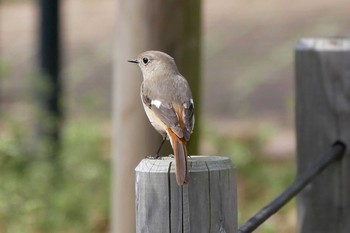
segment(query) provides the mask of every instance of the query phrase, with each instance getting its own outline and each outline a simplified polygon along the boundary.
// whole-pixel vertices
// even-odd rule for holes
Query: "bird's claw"
[[[156,155],[149,155],[144,158],[151,159],[161,159],[161,155],[160,157],[157,153]]]

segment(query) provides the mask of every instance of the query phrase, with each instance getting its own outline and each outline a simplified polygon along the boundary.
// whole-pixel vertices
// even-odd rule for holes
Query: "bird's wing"
[[[188,141],[193,130],[194,124],[194,104],[189,86],[185,78],[179,75],[171,79],[160,79],[163,80],[157,83],[157,88],[150,88],[151,84],[155,85],[149,81],[147,82],[144,81],[141,87],[141,97],[144,104],[168,127],[180,138],[183,138]],[[177,91],[171,95],[172,91],[174,87]]]
[[[154,114],[169,128],[180,138],[184,138],[184,132],[182,128],[181,127],[179,117],[173,106],[169,103],[164,103],[157,99],[152,100],[150,97],[144,94],[141,94],[141,97],[144,104],[153,111]]]
[[[183,103],[182,120],[183,118],[184,128],[184,136],[187,142],[189,140],[190,136],[193,131],[194,123],[195,123],[194,110],[194,104],[193,99],[191,99]]]

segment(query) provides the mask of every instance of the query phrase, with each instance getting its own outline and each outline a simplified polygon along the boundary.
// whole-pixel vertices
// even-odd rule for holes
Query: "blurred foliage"
[[[59,161],[56,165],[46,155],[39,155],[33,156],[28,148],[28,131],[24,125],[9,119],[1,119],[0,130],[0,232],[9,233],[24,232],[28,233],[53,232],[107,232],[109,223],[110,189],[110,183],[109,136],[101,120],[93,119],[87,120],[75,119],[64,124],[62,148]],[[250,136],[230,136],[204,132],[208,137],[207,142],[214,145],[219,154],[230,156],[236,167],[238,182],[238,193],[239,225],[241,225],[282,191],[291,183],[294,177],[294,163],[292,159],[268,159],[262,155],[262,148],[270,136],[279,133],[273,126],[263,125],[255,130]],[[266,233],[283,232],[295,232],[295,212],[294,203],[292,202],[261,226],[256,232]]]
[[[11,65],[7,62],[2,59],[0,59],[0,80],[3,81],[6,79],[8,79],[10,76],[10,71],[11,71],[10,67]]]
[[[81,121],[77,116],[110,116],[111,57],[115,12],[114,1],[66,1],[62,10],[67,12],[65,33],[67,49],[64,64],[67,116],[73,119],[64,126],[62,149],[59,163],[53,164],[46,156],[32,152],[32,134],[24,123],[15,122],[11,119],[0,119],[0,232],[8,233],[23,232],[104,232],[108,223],[109,193],[109,148],[100,121]],[[348,10],[346,1],[322,1],[317,4],[298,0],[285,11],[285,4],[276,1],[203,1],[203,88],[202,115],[210,116],[214,113],[218,116],[235,117],[243,121],[248,116],[262,121],[265,115],[273,115],[291,122],[294,103],[292,72],[293,47],[299,38],[320,35],[340,35],[348,33]],[[215,132],[201,132],[217,154],[229,155],[236,166],[238,186],[239,226],[282,191],[294,178],[294,158],[275,159],[265,157],[262,152],[263,145],[276,130],[269,126],[263,126],[247,136],[239,132],[236,137]],[[24,86],[26,74],[36,53],[34,44],[26,43],[30,34],[23,26],[29,27],[25,22],[34,20],[18,7],[13,15],[1,19],[12,28],[1,35],[7,35],[4,41],[10,41],[2,47],[11,59],[0,61],[0,77],[2,92],[7,89],[11,101],[21,102],[14,112],[16,118],[29,113],[23,107],[27,102],[23,100],[23,91],[17,87]],[[295,232],[295,209],[292,201],[254,232]],[[19,2],[35,2],[31,0],[3,0],[0,4],[15,4]],[[87,18],[92,19],[90,24],[99,30],[98,34],[89,27],[84,27]],[[16,20],[20,16],[21,23]]]
[[[244,136],[240,135],[234,136],[224,135],[213,132],[206,132],[205,136],[208,142],[213,144],[218,154],[229,156],[233,162],[235,166],[237,176],[238,208],[238,223],[240,227],[243,224],[284,190],[289,185],[293,182],[295,175],[295,168],[294,159],[290,157],[282,159],[275,159],[269,158],[263,155],[263,146],[270,137],[279,131],[271,125],[263,125]],[[261,226],[255,232],[260,233],[295,232],[296,221],[295,204],[294,200],[288,204]]]
[[[12,233],[23,232],[29,233],[48,232],[107,232],[108,225],[109,207],[110,162],[108,157],[109,153],[109,145],[104,128],[100,126],[102,121],[84,120],[69,122],[64,126],[62,148],[59,161],[53,162],[48,156],[42,155],[33,156],[27,148],[28,137],[29,133],[23,125],[18,122],[12,122],[8,119],[1,119],[0,154],[0,232]]]

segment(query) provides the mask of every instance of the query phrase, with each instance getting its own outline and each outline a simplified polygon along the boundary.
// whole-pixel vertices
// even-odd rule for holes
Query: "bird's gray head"
[[[135,59],[131,59],[127,61],[134,63],[137,63],[140,68],[142,72],[143,76],[144,79],[151,78],[155,76],[160,76],[158,75],[165,77],[168,75],[173,74],[178,74],[178,70],[174,60],[172,57],[167,54],[163,52],[157,51],[147,51],[142,53]]]

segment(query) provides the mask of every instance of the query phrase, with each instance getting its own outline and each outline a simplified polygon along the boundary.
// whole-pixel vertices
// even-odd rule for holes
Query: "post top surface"
[[[298,42],[296,46],[296,50],[305,50],[324,51],[345,51],[350,50],[350,37],[346,37],[342,38],[341,37],[337,38],[303,38]]]
[[[221,156],[205,156],[193,155],[190,157],[188,157],[189,166],[189,170],[195,171],[198,170],[204,170],[208,169],[213,170],[219,169],[219,170],[227,168],[232,166],[231,160],[227,157]],[[170,170],[174,170],[174,158],[169,156],[165,157],[161,157],[160,159],[150,159],[146,158],[141,161],[135,169],[135,171],[161,172],[166,172],[166,173]]]

